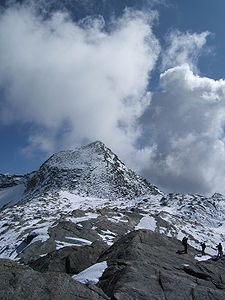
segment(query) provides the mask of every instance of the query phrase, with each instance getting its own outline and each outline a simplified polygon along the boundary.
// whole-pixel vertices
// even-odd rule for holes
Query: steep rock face
[[[215,261],[211,260],[206,262],[195,262],[194,257],[196,250],[189,245],[188,254],[178,254],[176,250],[182,250],[182,245],[178,240],[170,238],[148,231],[136,231],[129,234],[118,241],[102,255],[99,261],[103,261],[107,260],[108,267],[101,278],[98,286],[109,296],[113,299],[122,300],[140,299],[177,300],[185,299],[188,300],[225,299],[225,278],[224,274],[225,260],[223,259]]]
[[[75,299],[80,300],[87,299],[94,299],[98,300],[109,299],[101,290],[95,287],[90,288],[75,281],[71,277],[66,274],[58,273],[39,273],[26,266],[19,265],[18,263],[7,260],[0,259],[0,280],[1,284],[0,291],[0,299],[11,300],[20,299],[45,300],[52,299],[59,300],[64,299],[69,300]]]
[[[69,151],[63,151],[56,154],[49,158],[34,175],[28,177],[26,193],[29,195],[32,194],[40,194],[48,191],[67,190],[71,191],[75,190],[80,194],[90,196],[94,196],[102,198],[119,198],[123,197],[127,198],[131,198],[146,194],[158,194],[159,190],[124,165],[113,152],[102,143],[97,141],[86,146]]]

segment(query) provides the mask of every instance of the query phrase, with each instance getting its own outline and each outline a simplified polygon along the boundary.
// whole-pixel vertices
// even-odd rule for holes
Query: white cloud
[[[101,140],[125,157],[125,152],[133,151],[133,145],[140,132],[136,122],[149,102],[151,95],[146,93],[149,75],[155,65],[160,49],[158,42],[152,33],[150,20],[155,18],[154,12],[150,17],[140,12],[127,10],[122,17],[113,23],[110,33],[104,31],[104,20],[100,18],[90,18],[78,24],[73,23],[67,15],[60,13],[55,14],[49,19],[44,20],[28,7],[22,6],[16,6],[5,11],[0,17],[0,88],[4,89],[5,97],[0,112],[1,120],[13,122],[22,122],[39,126],[46,133],[37,135],[37,130],[28,140],[29,144],[25,152],[34,151],[34,146],[44,151],[50,151],[79,145],[84,141]],[[68,130],[59,134],[65,124]]]
[[[145,175],[151,178],[156,183],[171,191],[175,191],[195,193],[211,193],[216,191],[225,193],[224,181],[225,175],[225,171],[224,167],[225,163],[224,133],[225,115],[225,80],[215,80],[198,76],[194,74],[188,65],[182,65],[168,70],[161,75],[161,85],[162,91],[153,96],[150,107],[145,113],[142,119],[145,129],[146,149],[151,149],[152,143],[157,151],[152,155],[149,166],[145,168]]]
[[[168,68],[174,67],[178,65],[183,65],[181,64],[187,63],[194,69],[196,69],[198,59],[203,50],[203,48],[205,45],[208,37],[210,33],[208,31],[200,33],[191,33],[189,32],[183,33],[177,30],[170,32],[167,37],[167,42],[168,48],[163,52],[162,59],[162,69],[165,70]]]

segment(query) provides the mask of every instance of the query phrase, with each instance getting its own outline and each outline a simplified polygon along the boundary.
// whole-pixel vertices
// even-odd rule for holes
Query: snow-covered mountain
[[[44,264],[45,269],[52,268],[52,260],[58,259],[65,249],[85,249],[92,252],[94,243],[106,243],[104,247],[98,246],[99,251],[105,247],[109,247],[130,231],[142,229],[147,229],[159,234],[180,240],[187,234],[189,238],[189,244],[200,250],[200,243],[205,241],[207,246],[206,251],[208,256],[203,257],[196,255],[197,260],[207,259],[216,254],[215,246],[220,242],[225,243],[225,198],[220,194],[214,194],[211,198],[198,195],[165,194],[124,165],[114,153],[101,142],[96,142],[70,151],[63,151],[53,155],[36,172],[23,176],[0,175],[0,202],[2,209],[0,213],[0,258],[7,258],[19,260],[26,264],[32,264],[38,268]],[[85,263],[86,267],[92,264],[94,260]],[[89,257],[97,257],[98,252]]]
[[[138,201],[148,201],[149,198],[160,200],[163,194],[155,187],[131,170],[126,167],[113,152],[102,143],[98,141],[71,151],[63,151],[53,155],[47,161],[43,163],[39,170],[18,178],[14,180],[12,186],[9,183],[0,189],[0,204],[3,210],[1,213],[0,231],[3,235],[0,251],[0,257],[16,257],[19,252],[17,246],[30,234],[35,231],[36,241],[47,241],[49,237],[48,232],[52,225],[58,222],[65,221],[77,223],[80,220],[97,219],[102,214],[96,213],[98,209],[108,208],[110,212],[111,222],[119,222],[123,217],[122,213],[114,211],[116,208],[120,209],[128,207],[135,207]],[[122,234],[134,228],[127,225],[125,229],[122,230]],[[81,219],[75,217],[77,210],[81,210]],[[50,247],[50,250],[57,248],[55,241]],[[99,239],[104,239],[99,232]],[[102,218],[110,217],[106,215]],[[110,230],[110,225],[106,230]],[[112,235],[110,241],[114,239]],[[10,182],[10,176],[7,182]],[[121,222],[127,222],[126,219]]]
[[[28,195],[33,194],[40,194],[40,192],[66,190],[71,191],[75,191],[82,195],[113,199],[122,197],[130,199],[142,195],[149,194],[158,194],[159,190],[155,187],[126,167],[111,150],[102,143],[98,141],[86,146],[69,151],[62,151],[52,156],[40,167],[39,171],[34,173],[30,176],[28,176],[26,187],[26,192]]]
[[[72,150],[62,151],[51,156],[47,161],[43,163],[39,170],[23,176],[18,176],[0,175],[0,208],[5,208],[21,201],[29,201],[34,197],[42,196],[49,192],[67,191],[84,196],[88,196],[102,198],[106,198],[110,200],[119,198],[130,199],[143,195],[154,194],[161,193],[158,189],[139,176],[134,172],[126,167],[111,150],[102,143],[98,141],[85,146]]]

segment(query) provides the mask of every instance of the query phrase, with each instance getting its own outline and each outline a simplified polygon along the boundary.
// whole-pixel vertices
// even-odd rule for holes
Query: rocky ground
[[[182,250],[181,244],[177,239],[170,238],[148,231],[140,231],[133,231],[118,241],[100,257],[100,260],[107,260],[108,267],[99,281],[98,286],[109,296],[113,299],[139,299],[176,300],[186,299],[188,300],[225,299],[225,276],[224,274],[225,260],[210,260],[206,262],[195,262],[196,249],[189,247],[188,254],[178,254],[176,250]]]
[[[30,267],[7,260],[0,260],[0,299],[103,299],[132,300],[136,299],[145,300],[149,299],[160,300],[204,300],[225,299],[225,277],[224,273],[225,259],[212,259],[198,263],[194,258],[198,251],[189,245],[188,254],[178,254],[178,250],[183,250],[180,241],[153,232],[148,230],[133,231],[117,240],[113,246],[106,248],[104,244],[94,243],[90,246],[68,247],[55,251],[30,263]],[[84,284],[78,282],[69,276],[92,264],[103,262],[107,262],[107,266],[96,285]]]
[[[24,266],[12,261],[0,259],[0,299],[9,300],[31,299],[42,300],[54,299],[59,300],[63,299],[67,300],[74,299],[80,300],[89,299],[94,299],[98,300],[109,299],[102,291],[102,290],[94,286],[89,287],[74,280],[66,274],[53,272],[41,273],[33,270],[27,266]]]

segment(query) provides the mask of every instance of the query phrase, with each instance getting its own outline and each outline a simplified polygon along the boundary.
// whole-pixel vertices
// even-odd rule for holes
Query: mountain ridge
[[[28,179],[26,192],[32,191],[35,192],[35,186],[39,183],[45,182],[42,191],[54,188],[57,190],[61,189],[76,190],[87,195],[101,197],[115,198],[122,197],[132,197],[150,193],[159,193],[159,190],[134,172],[126,167],[113,152],[100,141],[96,141],[87,145],[71,150],[61,151],[53,155],[43,163],[38,171],[33,176]]]
[[[1,237],[0,252],[0,258],[17,260],[21,263],[37,267],[41,270],[54,271],[55,265],[59,265],[58,272],[65,272],[78,269],[75,253],[80,253],[84,262],[78,270],[91,266],[100,254],[101,249],[109,248],[124,237],[130,232],[145,230],[153,232],[155,236],[163,236],[175,239],[178,246],[184,236],[189,236],[188,244],[195,248],[192,260],[207,260],[215,257],[217,253],[216,245],[220,242],[225,243],[225,199],[223,195],[217,193],[210,197],[188,194],[164,194],[125,166],[114,153],[101,142],[96,142],[73,150],[62,151],[53,155],[41,165],[39,170],[28,175],[24,178],[2,177],[7,187],[0,189],[0,201],[5,199],[8,193],[11,202],[0,211],[0,233]],[[206,243],[206,255],[202,256],[200,252],[202,242]],[[17,202],[12,198],[14,194],[19,195],[20,191],[21,201]],[[85,259],[92,253],[93,260]],[[68,268],[68,259],[71,263]]]
[[[24,193],[21,200],[21,194],[17,201],[13,201],[13,205],[21,201],[28,201],[33,197],[40,196],[49,191],[55,191],[64,190],[75,191],[82,195],[113,199],[120,197],[129,198],[151,193],[156,194],[161,193],[158,188],[153,185],[130,169],[129,170],[114,153],[100,141],[96,141],[87,145],[76,148],[72,150],[67,150],[61,151],[52,155],[41,165],[39,169],[23,176],[9,175],[0,175],[0,189],[6,188],[10,188],[19,184],[24,185]],[[0,191],[0,207],[7,208],[6,200],[4,200],[4,207],[1,205],[1,189]],[[9,201],[8,206],[11,205]]]

